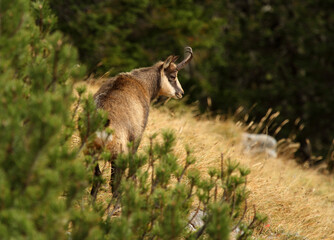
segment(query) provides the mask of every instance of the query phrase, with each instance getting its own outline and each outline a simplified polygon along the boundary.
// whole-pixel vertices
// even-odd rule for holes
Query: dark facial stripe
[[[176,92],[177,93],[182,93],[182,90],[178,87],[177,82],[178,81],[170,81],[171,85],[172,85]]]

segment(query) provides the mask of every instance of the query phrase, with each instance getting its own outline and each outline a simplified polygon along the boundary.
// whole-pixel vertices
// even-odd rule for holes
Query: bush
[[[188,148],[184,166],[179,165],[176,156],[172,153],[175,137],[172,132],[167,131],[162,134],[163,139],[161,143],[156,141],[157,134],[150,137],[150,145],[147,149],[145,154],[137,154],[119,155],[115,162],[118,170],[116,178],[119,182],[118,192],[113,196],[108,204],[92,201],[96,204],[95,209],[101,209],[101,215],[107,215],[104,225],[104,234],[109,234],[111,239],[150,239],[156,237],[163,239],[185,238],[190,239],[229,239],[229,232],[233,229],[239,228],[240,232],[237,239],[245,239],[252,234],[254,229],[264,223],[266,218],[256,213],[249,224],[244,218],[247,208],[248,191],[246,189],[246,180],[249,170],[230,160],[225,161],[221,156],[221,170],[213,169],[208,172],[207,178],[202,177],[197,169],[190,168],[196,161]],[[196,230],[191,231],[190,224],[200,210],[204,212],[203,225],[197,226]],[[99,153],[104,156],[104,149]],[[96,152],[92,155],[96,157]]]
[[[41,1],[1,1],[0,24],[0,96],[0,122],[1,126],[0,137],[0,239],[65,239],[72,212],[77,212],[74,207],[77,199],[81,197],[84,189],[87,185],[86,177],[87,173],[83,165],[75,161],[76,153],[69,148],[67,141],[74,131],[74,126],[68,107],[72,102],[72,80],[83,75],[83,69],[78,65],[76,50],[68,44],[59,31],[50,32],[55,21],[55,17],[51,14],[48,5]]]
[[[72,86],[75,79],[83,76],[83,70],[77,63],[77,55],[75,50],[58,31],[54,30],[55,19],[45,1],[6,0],[1,2],[0,23],[0,87],[1,103],[0,120],[1,127],[0,136],[0,239],[128,239],[157,237],[167,239],[179,237],[186,237],[190,239],[208,236],[213,239],[227,239],[231,226],[242,229],[240,239],[249,236],[253,228],[264,221],[257,214],[251,223],[243,223],[247,194],[245,187],[247,171],[232,163],[226,163],[222,171],[212,170],[207,179],[201,178],[196,170],[187,171],[194,161],[189,150],[185,165],[181,168],[172,152],[175,136],[168,132],[163,135],[164,140],[160,143],[153,142],[154,135],[146,154],[120,155],[116,161],[120,171],[117,176],[119,183],[119,195],[109,196],[110,201],[106,203],[92,198],[86,190],[92,182],[92,170],[98,160],[109,161],[110,155],[105,149],[92,151],[84,157],[82,152],[95,137],[95,131],[104,127],[105,113],[96,110],[92,97],[84,98],[84,88],[78,88],[78,98],[75,104],[72,95]],[[205,224],[194,233],[189,230],[187,216],[196,202],[206,213]],[[70,147],[70,138],[76,130],[76,118],[81,144],[74,148]],[[77,120],[79,105],[82,109]],[[71,114],[70,107],[74,103]]]

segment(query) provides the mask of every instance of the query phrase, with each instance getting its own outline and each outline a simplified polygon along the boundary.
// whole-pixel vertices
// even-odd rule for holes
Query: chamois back
[[[150,96],[148,90],[142,85],[140,81],[129,74],[120,74],[104,84],[94,96],[97,107],[105,110],[108,114],[109,125],[106,126],[115,130],[112,137],[112,141],[107,143],[107,147],[115,154],[126,151],[128,142],[139,141],[142,135],[147,123],[150,104]]]

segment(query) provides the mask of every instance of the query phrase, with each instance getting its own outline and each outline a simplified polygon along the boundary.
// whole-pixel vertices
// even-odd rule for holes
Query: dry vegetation
[[[231,120],[218,120],[196,119],[190,111],[177,111],[173,112],[164,107],[156,108],[152,107],[147,128],[142,142],[139,151],[148,145],[148,136],[163,129],[174,129],[177,139],[175,150],[181,161],[185,156],[184,146],[188,145],[193,149],[193,153],[197,160],[195,166],[205,175],[210,167],[219,167],[220,152],[226,157],[237,161],[251,169],[251,173],[248,179],[248,187],[250,191],[250,199],[249,206],[255,204],[258,211],[267,215],[269,220],[262,233],[258,233],[257,237],[268,239],[334,239],[334,184],[333,177],[320,174],[315,170],[302,168],[296,165],[294,161],[285,157],[274,159],[269,159],[264,156],[251,156],[242,154],[240,143],[240,138],[243,128],[238,126]],[[108,194],[100,194],[99,199],[109,198]],[[90,86],[89,91],[93,92],[97,90],[97,86]],[[108,170],[105,177],[109,176]],[[249,215],[253,214],[250,209]]]

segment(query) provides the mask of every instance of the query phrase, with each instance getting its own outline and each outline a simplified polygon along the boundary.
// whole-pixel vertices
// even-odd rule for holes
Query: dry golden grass
[[[176,115],[156,109],[152,109],[145,135],[149,135],[163,128],[173,129],[177,136],[176,152],[182,160],[185,156],[184,145],[188,144],[194,151],[197,161],[196,166],[204,175],[210,167],[220,167],[219,155],[222,151],[226,157],[237,161],[251,169],[251,173],[248,179],[248,187],[250,191],[250,205],[255,204],[259,212],[268,215],[270,227],[266,229],[263,234],[277,236],[271,239],[286,239],[287,234],[304,236],[310,239],[334,239],[334,186],[333,177],[318,174],[315,170],[303,169],[295,164],[292,159],[268,159],[264,156],[251,156],[242,154],[239,137],[243,129],[236,127],[232,121],[197,120],[189,113]],[[147,145],[147,137],[145,137],[141,145]],[[286,233],[281,236],[279,238],[279,233]]]
[[[256,236],[268,239],[303,239],[297,235],[312,239],[334,239],[334,185],[333,178],[318,173],[314,170],[301,168],[291,159],[268,159],[264,156],[254,156],[244,155],[241,150],[240,137],[243,129],[230,120],[196,120],[190,111],[173,113],[163,108],[158,109],[152,107],[147,128],[144,135],[139,151],[148,145],[148,136],[163,129],[173,129],[177,137],[175,152],[180,158],[181,164],[185,156],[184,146],[188,145],[194,150],[193,154],[197,159],[195,166],[205,175],[210,167],[220,167],[220,152],[224,153],[225,158],[230,158],[237,161],[251,169],[251,173],[248,179],[248,187],[250,191],[250,197],[249,206],[255,204],[258,211],[268,216],[268,224],[262,233]],[[97,91],[97,85],[89,87],[90,92]],[[99,200],[106,198],[108,194],[100,194]],[[110,174],[106,173],[106,177]]]

